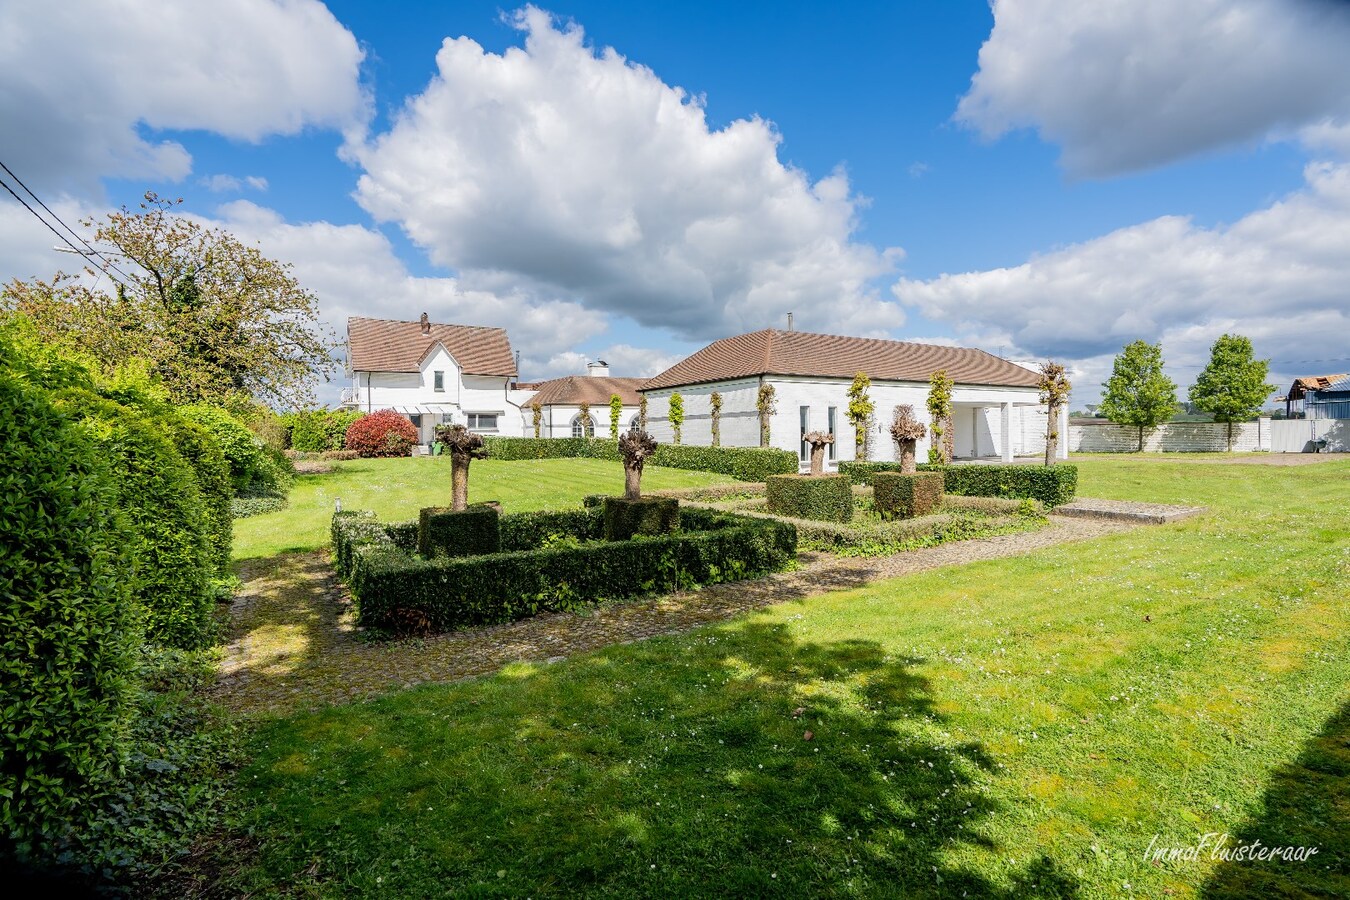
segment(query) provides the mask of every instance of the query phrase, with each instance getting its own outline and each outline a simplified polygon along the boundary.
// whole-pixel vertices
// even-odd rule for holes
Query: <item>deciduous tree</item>
[[[1124,347],[1114,361],[1112,374],[1105,386],[1099,410],[1100,414],[1117,424],[1138,427],[1138,452],[1144,449],[1145,432],[1167,421],[1179,408],[1176,397],[1176,385],[1163,371],[1163,356],[1160,344],[1152,345],[1142,340],[1137,340]]]
[[[930,388],[926,403],[927,409],[930,415],[930,429],[932,437],[929,452],[929,462],[935,464],[947,464],[951,462],[954,446],[952,430],[952,394],[954,383],[943,368],[933,373],[930,379]]]
[[[1224,334],[1212,345],[1210,361],[1189,390],[1190,400],[1200,409],[1211,414],[1215,421],[1227,423],[1227,449],[1232,450],[1232,423],[1250,420],[1256,416],[1276,386],[1265,382],[1269,367],[1269,360],[1256,360],[1250,339],[1244,336]]]
[[[1046,406],[1048,418],[1045,454],[1045,465],[1054,465],[1057,457],[1057,446],[1060,438],[1059,429],[1060,411],[1068,401],[1071,388],[1064,366],[1051,360],[1041,364],[1038,386],[1040,390],[1040,402]],[[1010,440],[1011,435],[1004,435],[1004,441]]]

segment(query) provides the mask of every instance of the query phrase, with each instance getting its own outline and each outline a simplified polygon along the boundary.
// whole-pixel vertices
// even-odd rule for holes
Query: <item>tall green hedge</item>
[[[155,642],[184,650],[204,646],[211,640],[213,596],[209,582],[216,566],[210,539],[211,520],[194,471],[170,441],[162,424],[129,408],[85,391],[74,390],[57,393],[60,407],[71,416],[81,418],[111,466],[117,505],[130,529],[129,547],[134,561],[135,593],[147,636]]]
[[[219,445],[209,431],[201,425],[176,417],[167,420],[177,449],[186,462],[193,468],[198,487],[202,495],[207,522],[207,538],[211,552],[213,574],[223,576],[228,573],[232,548],[233,524],[233,492],[229,466]]]
[[[284,496],[291,486],[294,470],[290,462],[281,452],[268,446],[241,421],[223,409],[205,404],[194,404],[182,408],[180,412],[185,418],[206,428],[218,443],[229,465],[232,486],[237,496]]]
[[[121,762],[136,632],[132,626],[128,547],[117,520],[112,476],[100,450],[85,430],[69,423],[39,391],[0,373],[0,514],[0,723],[0,851],[8,844],[23,862],[92,812],[93,799],[105,791]]]
[[[452,558],[424,558],[398,548],[388,530],[368,516],[349,512],[336,514],[333,527],[335,558],[357,601],[362,625],[395,629],[411,621],[431,631],[446,631],[506,622],[551,610],[566,610],[601,599],[616,599],[762,575],[783,567],[795,555],[796,531],[788,524],[703,510],[688,510],[678,534],[627,541],[583,543],[579,534],[573,546]],[[588,535],[599,512],[589,510],[574,519]],[[503,534],[513,533],[512,515],[502,516]]]
[[[498,509],[487,506],[471,506],[463,510],[455,510],[443,507],[427,507],[420,510],[418,526],[417,549],[422,556],[444,555],[453,556],[477,555],[499,552],[501,545]]]
[[[842,475],[811,476],[794,474],[769,476],[766,486],[767,509],[774,514],[803,519],[843,522],[851,521],[855,512],[851,481]]]
[[[645,536],[671,534],[678,531],[680,520],[680,505],[678,499],[645,497],[636,499],[621,497],[606,497],[602,503],[602,515],[604,522],[604,538],[609,541],[620,541],[632,539],[636,534]]]
[[[286,413],[281,416],[281,421],[288,431],[290,449],[303,452],[339,451],[343,449],[347,430],[354,421],[362,416],[362,412],[350,410],[303,410]]]
[[[1076,466],[1063,464],[1051,466],[1029,465],[986,465],[980,464],[941,466],[924,464],[917,467],[919,471],[943,473],[945,492],[954,495],[1035,499],[1051,507],[1068,502],[1075,496],[1077,483]],[[850,462],[839,463],[839,472],[857,484],[872,484],[874,475],[879,472],[899,472],[900,462]]]
[[[690,470],[705,471],[728,475],[744,481],[764,481],[770,475],[794,473],[798,471],[798,457],[790,451],[767,448],[677,446],[666,444],[660,446],[648,461],[649,465]],[[613,440],[593,438],[520,438],[485,436],[484,443],[490,458],[501,460],[529,460],[551,458],[587,458],[620,460],[617,446]]]

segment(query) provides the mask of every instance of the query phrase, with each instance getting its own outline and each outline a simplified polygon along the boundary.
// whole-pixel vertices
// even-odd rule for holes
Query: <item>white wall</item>
[[[1226,450],[1228,426],[1222,423],[1168,423],[1145,432],[1144,452],[1221,452]],[[1108,424],[1074,425],[1071,420],[1069,431],[1070,449],[1075,452],[1133,452],[1138,449],[1139,431],[1137,427]],[[1255,422],[1233,424],[1233,451],[1266,451],[1271,449],[1271,420],[1264,417]]]
[[[855,436],[852,424],[846,418],[850,381],[775,376],[764,379],[775,388],[776,411],[770,422],[772,447],[800,452],[800,407],[809,406],[809,430],[827,430],[829,406],[836,409],[835,462],[855,459]],[[745,379],[679,388],[686,409],[681,443],[699,446],[710,445],[709,395],[716,390],[722,394],[721,443],[725,446],[759,446],[759,425],[756,404],[760,379]],[[1001,447],[1001,403],[1037,404],[1036,389],[957,387],[953,392],[959,436],[964,428],[966,442],[963,455],[970,455],[975,448],[974,436],[978,435],[981,455],[996,455]],[[871,432],[873,460],[895,460],[898,450],[888,434],[895,405],[913,405],[916,417],[926,423],[928,384],[874,381],[868,391],[876,407]],[[658,442],[671,442],[673,434],[668,415],[671,389],[647,390],[649,430]],[[1043,436],[1038,445],[1020,446],[1017,438],[1028,430],[1044,429],[1045,413],[1034,406],[1013,406],[1014,451],[1018,453],[1043,452]],[[927,437],[916,447],[920,461],[926,458],[929,442]]]
[[[541,418],[540,437],[572,437],[572,422],[580,413],[580,407],[576,405],[552,404],[541,409]],[[612,438],[610,423],[610,409],[608,404],[593,405],[590,409],[595,437]],[[638,413],[638,406],[624,406],[619,421],[620,434],[627,431],[631,421]],[[522,411],[524,424],[524,436],[533,437],[533,413],[527,401]]]
[[[465,423],[467,413],[495,413],[498,417],[498,434],[517,436],[523,434],[519,406],[512,402],[511,394],[519,395],[524,392],[508,391],[508,377],[464,374],[455,360],[443,347],[437,347],[423,362],[418,373],[355,373],[353,380],[356,396],[355,408],[365,411],[376,411],[389,408],[426,406],[446,407],[453,423]],[[434,390],[435,371],[444,372],[442,392]],[[429,438],[429,423],[424,423],[424,438]]]

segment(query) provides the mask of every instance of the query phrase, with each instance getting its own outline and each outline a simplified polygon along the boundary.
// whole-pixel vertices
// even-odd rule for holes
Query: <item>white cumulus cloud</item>
[[[102,0],[6,0],[0,7],[0,156],[32,185],[87,188],[104,176],[180,179],[191,173],[191,155],[177,142],[145,133],[147,129],[202,130],[252,142],[273,134],[293,134],[308,126],[337,128],[355,136],[364,122],[369,101],[358,79],[364,53],[351,33],[318,0],[216,0],[206,3],[165,0],[113,3]]]
[[[871,289],[869,281],[890,271],[899,252],[880,250],[854,239],[859,200],[841,170],[815,181],[777,159],[779,137],[770,123],[754,117],[711,130],[699,101],[613,50],[589,47],[579,26],[558,26],[549,14],[528,6],[511,19],[525,35],[524,45],[494,55],[467,37],[446,40],[437,56],[438,73],[421,93],[409,99],[389,131],[350,150],[364,170],[355,197],[377,220],[396,223],[438,263],[457,270],[465,287],[576,299],[592,309],[629,316],[643,326],[664,328],[696,340],[780,322],[787,311],[795,311],[802,326],[861,333],[882,333],[904,322],[900,307]]]
[[[991,139],[1022,127],[1035,128],[1044,138],[1061,146],[1065,166],[1077,175],[1100,176],[1153,167],[1221,146],[1300,134],[1312,145],[1350,147],[1350,4],[1335,0],[1096,0],[1090,3],[1066,3],[1061,0],[993,0],[994,29],[979,53],[979,69],[955,116]]]
[[[1189,383],[1206,359],[1209,345],[1220,333],[1235,331],[1252,337],[1258,354],[1275,360],[1272,370],[1281,380],[1297,375],[1346,370],[1350,332],[1350,165],[1320,163],[1307,166],[1304,188],[1225,227],[1204,228],[1183,217],[1163,217],[1042,255],[1016,267],[941,276],[928,281],[903,279],[893,287],[897,298],[932,319],[949,322],[963,335],[979,334],[982,346],[1004,344],[1014,351],[1076,360],[1089,383],[1097,384],[1115,352],[1132,340],[1162,341],[1179,383]]]

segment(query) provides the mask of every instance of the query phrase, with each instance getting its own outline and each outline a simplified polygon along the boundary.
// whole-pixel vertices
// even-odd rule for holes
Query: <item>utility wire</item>
[[[118,279],[109,273],[109,277],[125,288],[131,289],[127,282],[133,280],[109,259],[69,226],[40,199],[7,165],[0,161],[0,167],[44,210],[72,236],[88,249],[82,250],[74,244],[31,206],[1,178],[0,184],[35,217],[74,252],[87,259],[93,255],[102,260],[104,272],[110,268],[122,277]]]

